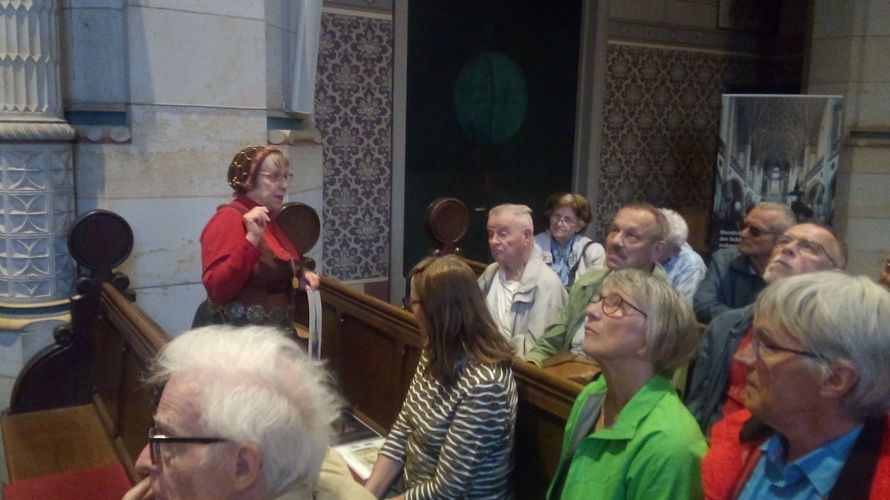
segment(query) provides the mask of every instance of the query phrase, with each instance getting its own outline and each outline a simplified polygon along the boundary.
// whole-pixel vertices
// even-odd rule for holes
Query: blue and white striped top
[[[510,366],[482,364],[472,364],[463,368],[452,387],[447,389],[433,378],[423,373],[429,359],[425,353],[419,363],[402,408],[381,451],[383,455],[403,463],[407,499],[462,498],[506,498],[510,497],[509,476],[513,466],[512,453],[517,403],[516,386]]]

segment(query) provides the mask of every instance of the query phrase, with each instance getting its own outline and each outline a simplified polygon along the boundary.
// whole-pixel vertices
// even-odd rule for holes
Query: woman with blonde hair
[[[410,275],[410,296],[407,304],[415,315],[419,328],[425,339],[422,355],[402,408],[379,455],[365,487],[379,498],[391,491],[407,498],[504,498],[509,496],[509,478],[517,402],[516,388],[511,368],[512,350],[493,322],[471,268],[457,257],[451,255],[438,258],[428,258],[417,265]]]
[[[663,279],[639,270],[625,269],[610,273],[603,282],[602,291],[586,309],[587,319],[582,349],[602,368],[602,374],[582,390],[575,402],[566,424],[560,461],[547,498],[579,499],[596,498],[622,499],[702,498],[699,464],[708,447],[697,423],[678,397],[671,383],[670,374],[687,363],[697,349],[698,339],[692,305]]]

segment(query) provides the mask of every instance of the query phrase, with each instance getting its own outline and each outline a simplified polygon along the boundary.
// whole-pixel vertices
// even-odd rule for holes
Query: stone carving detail
[[[64,121],[60,98],[57,5],[55,0],[0,0],[0,303],[38,304],[65,299],[73,286],[76,271],[66,248],[66,230],[74,214],[74,191],[71,142],[76,131]]]
[[[75,277],[74,268],[67,251],[66,232],[74,214],[72,157],[68,145],[43,145],[39,147],[6,146],[0,155],[0,205],[3,209],[0,218],[0,238],[5,244],[0,250],[0,301],[18,303],[63,299],[70,290]]]
[[[0,140],[12,142],[55,141],[70,141],[74,139],[76,135],[75,129],[65,122],[53,123],[44,122],[40,123],[14,122],[0,122]]]
[[[131,128],[124,126],[75,126],[78,137],[82,140],[92,143],[108,143],[113,144],[130,143],[132,138]]]
[[[30,117],[38,116],[62,118],[59,79],[59,47],[55,0],[7,0],[0,3],[0,37],[0,83],[0,113],[21,113]]]

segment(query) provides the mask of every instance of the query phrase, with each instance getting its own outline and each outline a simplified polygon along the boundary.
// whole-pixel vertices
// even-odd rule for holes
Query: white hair
[[[763,211],[768,212],[774,212],[779,214],[779,218],[770,230],[778,233],[782,233],[797,223],[796,217],[788,204],[772,202],[758,202],[751,210],[758,208]]]
[[[502,204],[494,207],[489,211],[489,219],[504,213],[511,215],[518,226],[521,230],[527,229],[533,233],[534,229],[531,208],[526,205],[516,204]]]
[[[679,248],[688,240],[688,226],[685,220],[680,214],[673,210],[666,208],[659,208],[658,210],[662,213],[667,221],[669,229],[668,234],[666,238],[667,242]]]
[[[302,349],[279,330],[272,327],[253,326],[238,328],[225,325],[214,325],[189,331],[171,341],[159,354],[147,381],[161,385],[177,373],[201,380],[198,385],[202,424],[207,432],[236,442],[256,444],[262,452],[262,484],[273,496],[277,496],[300,484],[313,489],[333,436],[332,423],[339,415],[342,403],[331,387],[331,377],[321,363],[310,359]]]
[[[878,415],[890,409],[890,296],[885,289],[863,276],[853,277],[835,269],[789,277],[770,284],[760,295],[755,304],[755,317],[762,317],[798,340],[804,349],[830,362],[845,360],[857,367],[859,379],[842,403],[849,415],[860,418]],[[816,366],[826,366],[817,362]]]

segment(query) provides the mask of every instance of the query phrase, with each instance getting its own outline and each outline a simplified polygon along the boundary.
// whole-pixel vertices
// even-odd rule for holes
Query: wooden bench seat
[[[132,486],[121,464],[115,463],[108,465],[71,471],[19,481],[6,485],[3,489],[3,499],[8,500],[43,500],[54,499],[77,500],[120,500]]]
[[[26,366],[18,377],[10,405],[11,412],[0,419],[10,484],[46,478],[55,485],[60,474],[79,471],[100,470],[110,465],[112,471],[121,471],[129,484],[139,479],[134,464],[146,441],[154,406],[154,395],[142,382],[142,377],[149,362],[168,340],[167,335],[120,291],[109,283],[88,287],[88,293],[72,298],[72,330],[56,336],[57,342],[37,354]]]
[[[0,420],[10,482],[14,482],[79,469],[91,468],[118,463],[117,455],[93,405],[90,404],[11,415]]]

